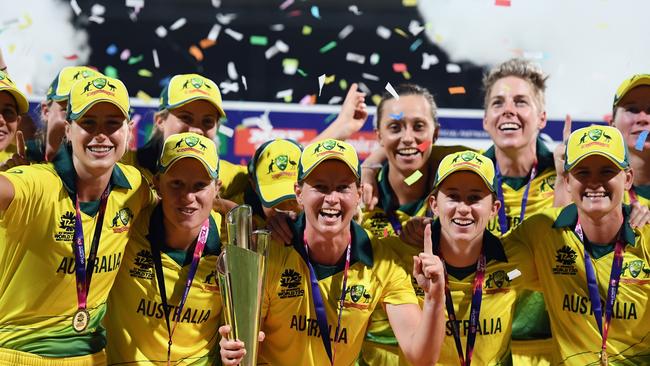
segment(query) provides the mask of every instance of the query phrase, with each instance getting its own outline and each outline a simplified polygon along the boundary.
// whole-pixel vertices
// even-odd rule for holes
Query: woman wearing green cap
[[[634,171],[630,168],[629,155],[623,135],[614,127],[594,125],[574,131],[567,139],[563,179],[573,202],[564,208],[544,211],[528,218],[503,240],[509,245],[530,247],[554,333],[552,364],[580,365],[599,364],[623,364],[638,365],[650,363],[650,330],[648,326],[650,298],[650,227],[631,228],[630,206],[623,205],[623,196],[634,180]]]
[[[159,203],[143,211],[134,222],[118,275],[109,297],[108,310],[105,320],[108,341],[106,347],[109,365],[170,363],[176,365],[211,365],[220,358],[217,352],[218,330],[221,318],[221,298],[215,272],[217,259],[221,249],[219,228],[221,217],[212,210],[212,202],[219,189],[218,177],[219,161],[214,142],[202,135],[189,132],[170,136],[164,144],[154,184],[161,199]]]
[[[17,152],[15,143],[16,139],[16,132],[21,119],[20,115],[28,112],[28,103],[26,98],[22,92],[20,92],[14,83],[5,72],[0,71],[0,164],[9,159]]]
[[[129,134],[129,104],[128,93],[122,81],[102,76],[79,81],[71,89],[67,115],[66,136],[69,143],[62,147],[51,163],[16,167],[0,174],[0,328],[0,365],[101,365],[105,363],[105,336],[101,322],[106,309],[106,301],[121,262],[132,220],[154,200],[138,169],[117,163],[125,152]]]
[[[260,350],[259,362],[273,364],[322,365],[351,365],[360,350],[371,313],[377,306],[384,306],[404,352],[414,365],[430,365],[436,363],[444,329],[442,269],[439,259],[430,253],[430,245],[414,259],[413,273],[424,290],[424,310],[420,310],[406,271],[393,263],[394,254],[387,243],[383,243],[352,221],[361,198],[359,163],[356,152],[350,144],[336,140],[322,140],[305,147],[298,164],[298,182],[295,187],[296,197],[304,212],[292,226],[293,238],[290,246],[274,240],[269,251],[268,264],[262,313],[262,329],[266,336]],[[245,353],[243,342],[224,339],[220,342],[223,365],[237,365]],[[229,327],[225,326],[219,330],[223,337],[227,337]]]

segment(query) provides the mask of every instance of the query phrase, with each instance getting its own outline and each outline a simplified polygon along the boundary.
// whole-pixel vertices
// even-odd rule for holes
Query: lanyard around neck
[[[170,365],[172,338],[181,315],[182,310],[186,301],[194,278],[198,267],[198,265],[207,241],[209,230],[209,218],[204,221],[201,227],[194,250],[192,260],[185,283],[184,291],[178,306],[174,312],[174,324],[172,328],[170,325],[170,314],[171,310],[167,300],[160,248],[159,245],[162,243],[150,243],[153,256],[156,274],[156,279],[160,294],[163,307],[168,335],[167,364]]]
[[[506,213],[506,206],[502,187],[503,181],[498,162],[495,161],[497,183],[497,194],[498,198],[501,203],[501,206],[498,212],[499,223],[501,234],[504,235],[509,231],[509,228]],[[524,218],[526,209],[529,191],[531,183],[537,175],[537,160],[535,160],[521,201],[520,220],[519,222],[522,222]]]
[[[87,261],[85,257],[85,244],[79,198],[77,194],[75,204],[76,217],[75,215],[75,225],[73,241],[73,250],[75,262],[75,274],[77,298],[78,305],[77,312],[73,318],[73,328],[78,332],[84,331],[89,322],[89,314],[86,309],[88,296],[99,245],[108,198],[110,194],[110,184],[108,184],[102,194],[100,200],[100,205],[92,241],[89,255]],[[81,315],[80,320],[77,316]]]
[[[596,272],[592,263],[589,251],[585,244],[584,234],[579,219],[574,230],[583,244],[584,248],[584,256],[585,266],[589,295],[595,319],[602,337],[601,350],[601,364],[607,364],[607,353],[606,353],[608,333],[621,274],[624,250],[625,252],[625,244],[622,238],[622,231],[620,231],[615,245],[614,257],[610,274],[609,284],[605,301],[605,322],[603,323],[602,307],[600,297],[596,276]]]
[[[309,260],[308,245],[305,234],[303,237],[305,251],[303,257],[309,269],[310,275],[311,291],[322,341],[332,366],[334,364],[335,354],[332,350],[326,312],[325,309],[325,304],[318,284],[318,280],[313,266]],[[337,322],[337,326],[334,335],[334,339],[336,342],[336,337],[340,331],[341,319],[347,287],[348,269],[349,271],[351,252],[351,238],[347,246],[343,281],[342,282],[341,296],[339,301]]]
[[[478,328],[480,310],[481,306],[483,285],[486,268],[486,258],[482,247],[477,263],[475,277],[473,283],[473,290],[472,297],[469,320],[469,328],[467,336],[465,355],[463,353],[460,335],[460,328],[455,313],[452,296],[449,286],[448,274],[445,266],[445,301],[449,320],[452,325],[452,332],[454,339],[461,366],[470,366]]]

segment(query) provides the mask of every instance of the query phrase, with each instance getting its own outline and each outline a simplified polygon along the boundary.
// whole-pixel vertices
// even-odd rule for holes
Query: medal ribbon
[[[102,193],[100,200],[100,204],[97,218],[98,222],[96,223],[89,255],[86,263],[83,228],[78,194],[76,197],[75,204],[76,215],[75,220],[75,227],[73,239],[73,251],[75,258],[75,273],[78,310],[85,310],[87,306],[87,300],[93,273],[94,264],[97,254],[107,202],[110,192],[110,183]]]
[[[502,184],[502,176],[500,171],[499,164],[495,162],[496,173],[497,183],[497,194],[498,198],[501,203],[501,206],[498,212],[500,230],[503,236],[508,232],[509,228],[507,223],[506,208],[503,191]],[[526,186],[522,199],[521,203],[520,218],[520,222],[522,222],[524,218],[526,209],[529,191],[532,180],[536,177],[537,171],[537,161],[535,161],[531,170],[530,177]]]
[[[589,295],[593,310],[595,319],[602,337],[601,352],[601,360],[606,358],[606,350],[607,346],[606,342],[616,296],[622,269],[623,255],[626,247],[620,231],[615,246],[615,250],[605,304],[605,321],[603,325],[602,309],[596,275],[589,253],[586,247],[584,249],[584,257]],[[579,218],[574,231],[584,245],[584,235],[579,220]]]
[[[174,321],[173,327],[170,326],[170,306],[168,305],[166,293],[160,248],[153,243],[150,242],[154,261],[157,281],[165,316],[166,325],[168,332],[167,364],[170,364],[172,340],[179,318],[187,298],[194,278],[208,237],[209,229],[209,218],[207,218],[202,225],[200,230],[194,250],[191,264],[188,273],[183,294],[173,317]]]
[[[335,352],[333,352],[329,335],[329,329],[324,301],[320,290],[314,268],[310,262],[308,256],[308,246],[306,236],[303,236],[305,251],[303,257],[309,269],[312,292],[312,297],[322,340],[331,364],[334,365]],[[347,287],[348,269],[349,271],[351,252],[351,238],[347,244],[344,274],[342,285],[341,296],[339,302],[337,325],[334,335],[335,339],[340,330],[341,323],[341,319]]]
[[[392,211],[388,212],[387,217],[391,226],[393,229],[396,236],[400,236],[402,231],[402,225],[397,216],[395,212],[396,211]]]
[[[469,366],[471,363],[472,356],[475,343],[479,319],[482,297],[483,284],[486,270],[486,258],[482,247],[477,263],[475,278],[473,282],[473,289],[472,300],[470,309],[469,324],[469,331],[466,342],[466,353],[464,357],[461,342],[459,325],[457,321],[452,298],[449,286],[448,276],[445,265],[445,301],[449,320],[451,321],[454,339],[461,366]]]

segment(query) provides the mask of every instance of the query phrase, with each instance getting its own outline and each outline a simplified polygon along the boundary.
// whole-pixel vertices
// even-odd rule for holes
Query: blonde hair
[[[543,110],[545,107],[545,99],[546,81],[549,77],[542,70],[540,66],[528,60],[518,58],[514,58],[500,64],[489,71],[483,78],[483,88],[485,92],[484,104],[484,108],[487,109],[491,90],[496,82],[504,77],[514,76],[529,82],[532,86],[534,90],[534,94],[539,108]]]

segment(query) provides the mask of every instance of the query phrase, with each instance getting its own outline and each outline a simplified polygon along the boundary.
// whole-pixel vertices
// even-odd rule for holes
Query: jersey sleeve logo
[[[566,245],[556,251],[556,265],[553,269],[553,274],[566,275],[573,275],[577,274],[577,269],[575,265],[577,257],[577,253],[569,246]]]
[[[621,276],[621,282],[624,283],[643,285],[650,283],[650,268],[644,261],[639,259],[628,261],[623,263],[622,271]]]
[[[302,275],[294,270],[289,268],[284,271],[281,276],[280,283],[281,290],[277,293],[279,298],[288,298],[299,297],[304,296],[304,290],[300,287],[302,283]]]
[[[508,292],[511,281],[504,270],[499,270],[489,274],[486,279],[484,288],[486,289],[486,293],[504,292]]]
[[[64,242],[71,242],[73,239],[75,223],[75,215],[72,211],[67,211],[61,216],[59,220],[58,231],[55,233],[54,238],[55,241]]]
[[[114,233],[119,233],[123,232],[128,231],[129,227],[128,225],[130,221],[134,216],[134,215],[130,208],[126,207],[119,210],[115,215],[112,220],[110,228],[112,228]]]

